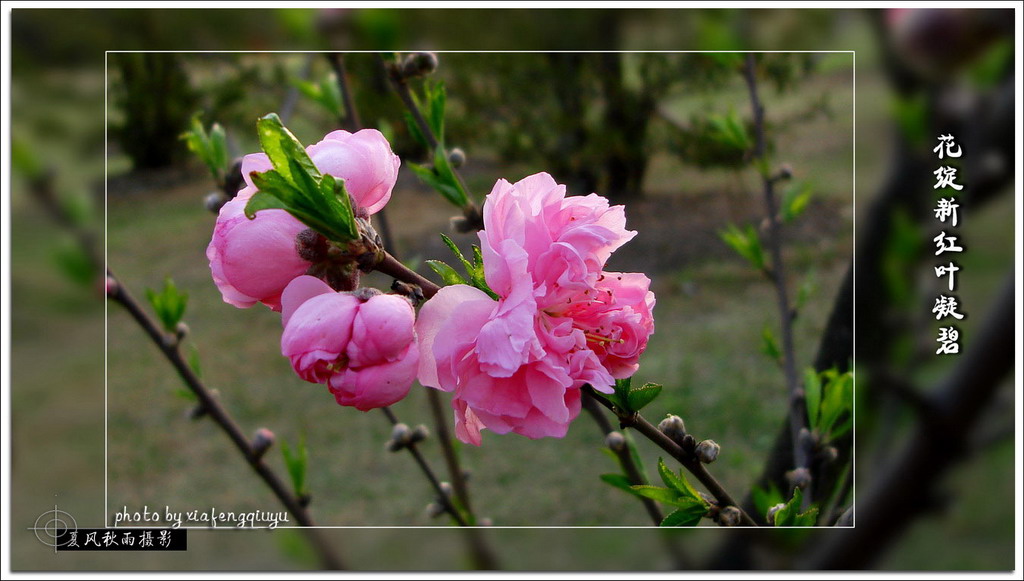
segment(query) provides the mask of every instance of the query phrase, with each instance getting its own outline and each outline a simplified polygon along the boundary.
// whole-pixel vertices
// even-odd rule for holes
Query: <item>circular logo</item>
[[[67,512],[59,509],[55,505],[53,509],[43,513],[36,519],[35,524],[31,528],[40,542],[55,549],[69,542],[71,536],[67,534],[63,540],[61,538],[64,531],[77,531],[77,524],[73,516]]]

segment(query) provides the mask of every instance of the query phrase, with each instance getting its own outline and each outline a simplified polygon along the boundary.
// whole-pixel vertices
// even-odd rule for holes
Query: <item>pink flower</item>
[[[605,273],[601,270],[612,252],[636,234],[626,230],[623,207],[610,207],[605,199],[596,195],[565,198],[565,189],[546,174],[537,174],[512,184],[500,179],[483,206],[485,229],[479,233],[487,283],[500,298],[496,301],[480,290],[463,285],[445,287],[422,307],[417,325],[421,354],[419,377],[421,384],[453,392],[457,436],[466,443],[481,444],[480,430],[485,427],[497,433],[515,432],[533,438],[549,436],[562,437],[580,409],[580,388],[586,383],[603,392],[611,392],[615,379],[631,375],[653,329],[654,296],[648,289],[650,280],[640,274]]]
[[[282,296],[284,331],[281,342],[282,353],[289,358],[296,373],[305,381],[327,384],[338,403],[365,411],[394,404],[406,396],[417,373],[419,351],[414,332],[415,313],[410,302],[401,296],[377,294],[367,298],[359,293],[338,293],[314,276],[300,276],[289,284]]]
[[[245,217],[244,206],[257,191],[251,180],[250,173],[269,171],[272,167],[267,155],[260,153],[244,156],[242,164],[242,172],[246,185],[235,198],[221,208],[207,253],[213,278],[225,301],[245,309],[260,301],[275,311],[280,311],[280,295],[291,280],[307,271],[311,264],[299,256],[294,237],[307,227],[283,210],[262,210],[251,221]],[[397,178],[400,161],[378,130],[365,129],[353,134],[345,131],[334,131],[306,150],[321,173],[344,179],[346,187],[357,207],[369,214],[379,211],[389,200]]]

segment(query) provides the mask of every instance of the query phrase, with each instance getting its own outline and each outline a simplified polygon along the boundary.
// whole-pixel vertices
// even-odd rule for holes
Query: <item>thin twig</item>
[[[164,333],[108,268],[106,275],[112,283],[108,285],[108,297],[125,308],[158,348],[179,374],[185,383],[198,399],[202,410],[223,430],[253,469],[300,524],[319,555],[324,566],[331,569],[345,569],[344,563],[315,528],[315,524],[302,502],[288,488],[272,469],[262,461],[262,455],[256,452],[236,422],[209,389],[204,385],[181,355],[177,338]]]
[[[638,413],[627,414],[618,410],[610,403],[594,394],[592,388],[584,387],[584,392],[590,394],[599,403],[615,413],[623,427],[632,427],[639,433],[668,453],[700,481],[721,506],[734,506],[740,511],[741,523],[746,526],[757,526],[754,521],[710,473],[702,462],[692,454],[688,453],[674,441]]]
[[[807,440],[800,437],[800,433],[806,426],[802,392],[796,370],[792,325],[792,311],[788,297],[784,265],[781,251],[782,237],[774,191],[774,178],[767,173],[767,164],[763,162],[761,170],[769,230],[768,244],[772,260],[772,266],[769,273],[776,290],[781,327],[784,370],[790,398],[789,409],[790,427],[793,443],[794,467],[810,469],[812,452],[808,449]],[[743,71],[750,95],[756,139],[754,154],[756,160],[765,162],[766,154],[764,118],[764,108],[758,96],[754,54],[747,54]],[[813,480],[809,480],[804,491],[804,509],[813,498],[812,490]]]

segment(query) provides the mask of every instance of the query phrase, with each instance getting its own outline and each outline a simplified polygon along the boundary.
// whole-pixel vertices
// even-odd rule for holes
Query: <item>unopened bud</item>
[[[404,77],[413,77],[426,75],[434,72],[438,66],[438,59],[435,53],[427,52],[415,52],[406,56],[401,66],[401,72]]]
[[[445,510],[441,504],[437,502],[430,502],[426,507],[426,513],[428,517],[432,518],[436,518],[444,514]]]
[[[453,493],[453,489],[450,483],[445,481],[440,483],[439,487],[441,491],[444,496],[450,498]]]
[[[176,336],[179,341],[185,337],[190,331],[189,326],[185,322],[181,321],[176,324]]]
[[[791,485],[796,488],[805,489],[810,483],[812,478],[809,469],[802,467],[787,472],[786,476]]]
[[[769,524],[773,526],[775,525],[775,517],[779,510],[783,509],[786,505],[783,503],[779,503],[769,508],[766,514],[766,519]]]
[[[186,415],[187,419],[192,420],[196,420],[200,419],[205,416],[208,412],[206,406],[200,403],[191,408]]]
[[[402,442],[392,439],[388,439],[385,444],[385,449],[389,452],[397,452],[403,449],[405,446]]]
[[[720,510],[718,519],[720,525],[728,527],[739,525],[741,518],[741,512],[736,506],[726,506]]]
[[[676,443],[680,443],[686,435],[685,425],[682,419],[676,415],[669,415],[658,424],[658,429]]]
[[[421,442],[429,437],[429,429],[425,425],[421,424],[412,430],[410,437],[410,442],[413,443]]]
[[[695,454],[702,463],[708,464],[714,462],[717,458],[720,451],[720,446],[713,440],[703,440],[696,445],[695,450]]]
[[[212,213],[219,213],[220,209],[225,205],[228,200],[224,193],[217,191],[208,193],[204,198],[203,203],[205,208]]]
[[[405,423],[395,423],[392,429],[391,435],[391,439],[403,445],[409,443],[411,436],[411,430]]]
[[[787,163],[782,165],[779,169],[777,174],[776,179],[781,180],[785,180],[790,179],[793,175],[793,170],[790,164]]]
[[[806,427],[802,427],[798,434],[798,444],[805,450],[811,450],[817,446],[817,438]]]
[[[414,306],[419,305],[425,298],[422,289],[419,285],[408,283],[395,279],[391,286],[391,290],[396,294],[404,296],[410,300]]]
[[[115,296],[119,291],[119,285],[118,281],[114,278],[110,276],[105,276],[105,285],[104,289],[106,296],[111,297]]]
[[[465,154],[463,150],[459,148],[452,148],[448,153],[448,160],[451,165],[455,168],[459,168],[465,164],[466,158]]]
[[[259,428],[256,432],[253,438],[252,443],[253,451],[256,458],[262,457],[274,442],[275,436],[273,432],[266,428]]]
[[[608,433],[605,439],[605,443],[608,448],[615,452],[621,452],[625,450],[626,446],[626,441],[622,433],[617,431],[613,431]]]
[[[482,517],[484,518],[479,519],[477,523],[480,526],[488,527],[493,526],[493,521],[491,518],[487,517]]]
[[[693,436],[688,434],[681,439],[680,445],[684,451],[689,453],[693,453],[696,447],[697,442]]]

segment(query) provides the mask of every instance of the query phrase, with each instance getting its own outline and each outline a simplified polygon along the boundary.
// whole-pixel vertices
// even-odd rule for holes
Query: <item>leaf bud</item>
[[[766,519],[769,525],[775,526],[775,517],[779,510],[783,509],[786,505],[783,503],[779,503],[769,508],[766,514]]]
[[[739,525],[741,518],[741,514],[739,509],[734,506],[726,506],[719,511],[719,524],[728,527]]]
[[[439,487],[442,493],[446,498],[450,498],[453,493],[453,489],[451,483],[444,481],[440,483]]]
[[[676,443],[680,443],[686,435],[685,425],[683,421],[679,416],[670,414],[658,424],[658,429]]]
[[[787,472],[786,476],[791,485],[796,488],[805,489],[810,484],[812,477],[810,472],[806,467],[801,467]]]
[[[254,454],[257,459],[262,457],[275,441],[275,436],[273,432],[266,428],[260,428],[254,434],[252,442],[252,446]]]
[[[410,442],[411,438],[411,429],[405,424],[400,422],[393,425],[391,435],[391,439],[399,444],[404,445]]]
[[[714,462],[718,457],[720,450],[720,446],[713,440],[703,440],[696,445],[695,454],[702,463],[708,464]]]
[[[612,431],[607,434],[605,441],[606,446],[614,452],[623,452],[626,448],[626,440],[622,433],[616,431]]]
[[[429,437],[429,429],[425,425],[421,424],[413,429],[410,435],[410,442],[413,443],[421,442]]]
[[[438,57],[433,52],[414,52],[406,56],[401,66],[401,73],[406,78],[426,75],[434,72],[438,66]]]
[[[190,331],[189,327],[184,321],[179,321],[176,326],[176,336],[178,341],[182,340]]]
[[[448,161],[454,168],[458,168],[464,165],[466,161],[466,156],[464,152],[461,148],[452,148],[448,153]]]
[[[220,209],[225,205],[228,200],[226,196],[221,192],[215,191],[209,193],[204,197],[203,202],[205,209],[215,214],[219,213]]]
[[[436,518],[444,514],[445,510],[441,504],[437,502],[430,502],[426,507],[426,513],[428,517],[432,518]]]

